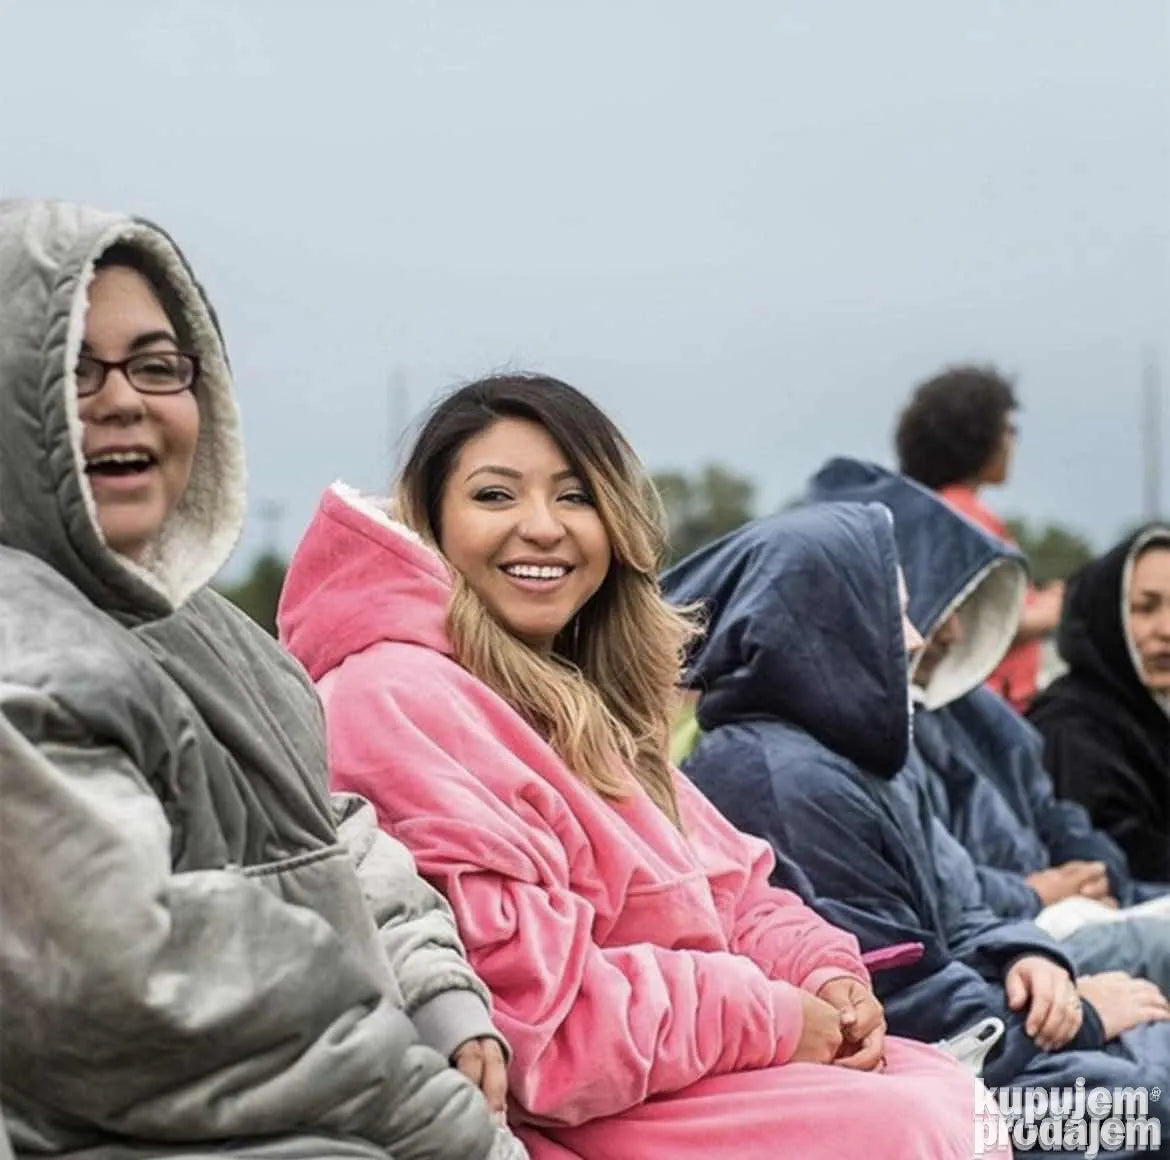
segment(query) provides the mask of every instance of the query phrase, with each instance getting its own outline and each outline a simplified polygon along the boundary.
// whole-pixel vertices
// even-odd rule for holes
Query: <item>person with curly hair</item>
[[[937,492],[949,505],[1004,542],[1015,545],[1005,522],[982,502],[978,494],[983,487],[1002,485],[1008,477],[1018,432],[1012,417],[1019,405],[1013,382],[993,367],[967,364],[950,366],[918,386],[898,418],[895,440],[900,472]],[[1013,645],[987,683],[1021,713],[1027,710],[1037,691],[1042,639],[1054,631],[1059,623],[1064,583],[1058,582],[1027,591]]]

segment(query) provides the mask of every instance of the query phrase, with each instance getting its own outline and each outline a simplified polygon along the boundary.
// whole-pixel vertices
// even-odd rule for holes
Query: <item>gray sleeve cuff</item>
[[[503,1038],[493,1025],[488,1008],[473,990],[455,989],[442,992],[413,1011],[411,1017],[422,1041],[449,1060],[456,1048],[469,1039],[482,1038],[495,1038],[503,1047],[506,1057],[510,1059],[510,1051]]]

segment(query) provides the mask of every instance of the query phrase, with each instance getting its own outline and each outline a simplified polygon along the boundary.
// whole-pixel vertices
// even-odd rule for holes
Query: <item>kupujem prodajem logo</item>
[[[1162,1119],[1150,1113],[1151,1106],[1159,1103],[1163,1094],[1159,1087],[1087,1087],[1082,1077],[1072,1087],[1010,1087],[983,1089],[975,1109],[975,1154],[979,1156],[1007,1145],[1019,1151],[1075,1151],[1089,1160],[1115,1152],[1155,1152],[1162,1146]]]

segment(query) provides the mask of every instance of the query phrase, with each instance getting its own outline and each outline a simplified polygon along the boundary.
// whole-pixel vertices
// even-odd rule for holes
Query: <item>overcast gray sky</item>
[[[888,459],[892,418],[913,383],[953,359],[991,359],[1018,376],[1025,409],[1017,474],[992,501],[1001,511],[1072,523],[1102,547],[1139,513],[1140,379],[1143,351],[1156,350],[1170,379],[1170,0],[527,0],[0,0],[0,193],[69,197],[149,215],[176,235],[210,290],[227,333],[246,419],[253,514],[242,557],[260,543],[259,504],[283,502],[282,547],[294,544],[322,488],[336,477],[377,489],[391,471],[392,376],[403,375],[413,412],[454,381],[504,366],[546,369],[580,386],[609,410],[653,469],[721,460],[756,478],[766,507],[787,499],[830,453]]]

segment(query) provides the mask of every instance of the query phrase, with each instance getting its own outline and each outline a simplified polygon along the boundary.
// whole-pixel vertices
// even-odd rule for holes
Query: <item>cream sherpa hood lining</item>
[[[420,536],[397,518],[394,502],[388,498],[367,495],[338,479],[328,489],[349,507],[410,542],[429,551],[435,551]]]
[[[915,700],[929,710],[938,709],[958,699],[979,686],[989,677],[1008,650],[1018,630],[1020,613],[1027,586],[1025,571],[1013,560],[1000,557],[978,572],[937,619],[938,627],[957,611],[962,632],[962,638],[949,649],[932,674],[925,687],[916,691]]]
[[[84,335],[89,289],[99,257],[117,242],[137,247],[155,261],[179,300],[202,369],[196,389],[200,416],[200,430],[191,476],[183,496],[165,524],[147,560],[140,564],[111,552],[119,566],[162,595],[175,608],[207,584],[228,559],[242,530],[245,508],[245,474],[239,416],[222,341],[205,302],[179,253],[163,234],[143,222],[121,222],[103,233],[94,244],[73,296],[65,345],[66,375],[66,415],[75,464],[88,515],[99,544],[105,546],[82,452],[82,429],[76,395],[74,370]]]
[[[1120,614],[1128,655],[1140,682],[1145,686],[1140,656],[1134,640],[1130,622],[1129,593],[1137,558],[1150,544],[1159,543],[1170,547],[1170,526],[1151,527],[1136,540],[1127,554],[1123,567],[1120,588]],[[1160,695],[1150,691],[1153,698],[1163,712],[1170,716],[1170,693]]]

